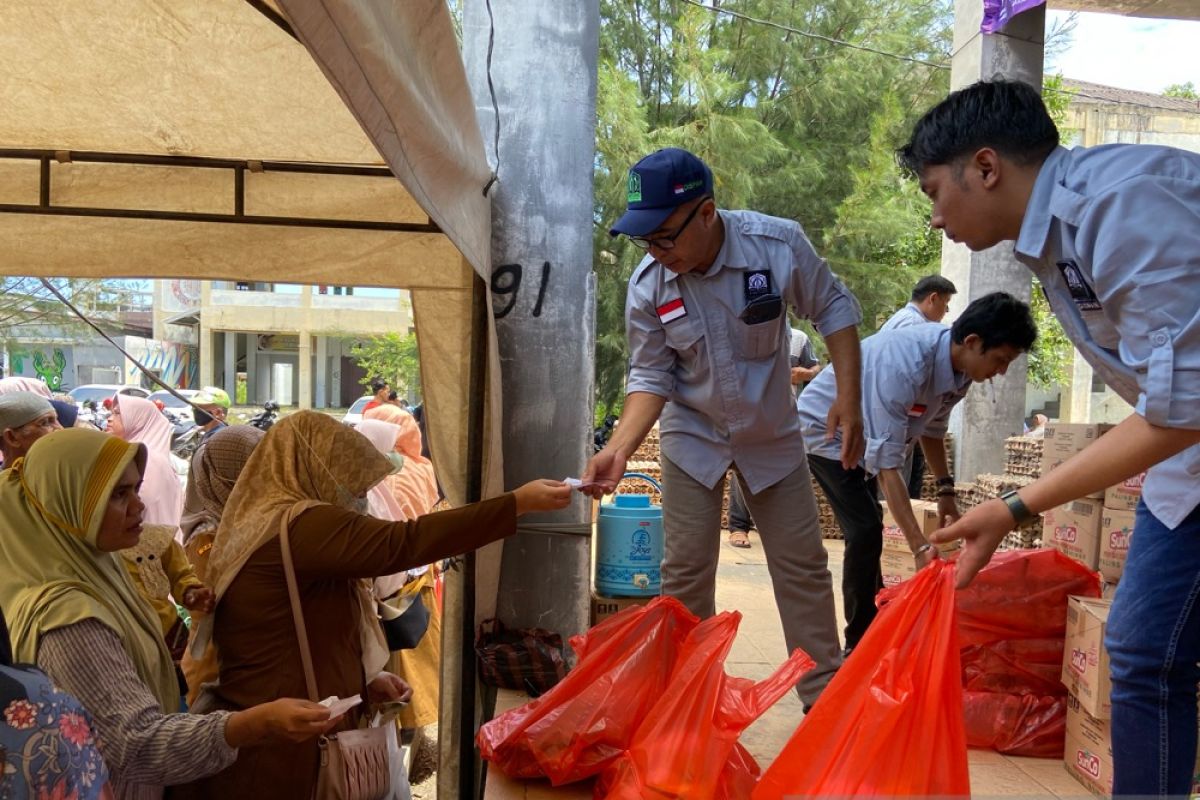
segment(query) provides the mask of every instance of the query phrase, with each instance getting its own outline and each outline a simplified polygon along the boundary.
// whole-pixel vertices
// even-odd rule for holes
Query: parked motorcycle
[[[269,430],[275,422],[280,407],[274,400],[269,400],[263,405],[263,410],[249,420],[247,424],[251,425],[265,431]]]
[[[106,430],[108,425],[108,420],[111,415],[111,410],[98,404],[93,400],[86,400],[82,402],[77,419],[93,426],[100,430]]]

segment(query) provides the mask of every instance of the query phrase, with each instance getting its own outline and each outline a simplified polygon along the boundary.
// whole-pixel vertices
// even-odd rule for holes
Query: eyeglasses
[[[670,236],[650,238],[633,236],[628,237],[631,243],[640,249],[647,251],[652,247],[661,250],[669,250],[674,248],[676,240],[688,226],[699,210],[712,197],[704,196],[688,215],[680,226]]]

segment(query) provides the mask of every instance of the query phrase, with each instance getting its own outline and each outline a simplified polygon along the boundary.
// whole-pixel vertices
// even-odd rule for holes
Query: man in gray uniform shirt
[[[698,157],[680,149],[664,149],[642,159],[628,173],[628,211],[612,228],[649,253],[630,278],[625,315],[631,362],[621,423],[607,446],[590,461],[583,477],[594,497],[613,489],[624,473],[626,462],[660,415],[665,553],[662,569],[663,593],[676,597],[702,618],[715,614],[715,579],[720,548],[720,517],[725,473],[732,464],[760,533],[789,650],[802,647],[818,664],[796,687],[806,706],[812,705],[840,663],[831,578],[820,533],[799,420],[792,401],[786,306],[815,323],[837,368],[838,391],[827,421],[831,431],[842,431],[841,459],[849,468],[863,453],[857,301],[834,277],[795,222],[748,211],[719,211],[713,197],[712,173]]]

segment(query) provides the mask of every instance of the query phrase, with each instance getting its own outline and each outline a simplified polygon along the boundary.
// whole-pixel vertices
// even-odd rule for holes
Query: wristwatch
[[[1014,519],[1014,528],[1029,520],[1034,519],[1037,515],[1030,511],[1019,496],[1017,490],[1012,490],[1000,495],[999,499],[1005,502]]]

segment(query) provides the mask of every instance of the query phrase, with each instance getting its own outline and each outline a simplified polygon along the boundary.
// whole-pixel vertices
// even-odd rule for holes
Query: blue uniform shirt
[[[739,318],[750,295],[766,291],[780,295],[799,317],[811,319],[823,336],[859,324],[862,316],[854,296],[836,279],[795,222],[748,211],[721,211],[726,240],[712,266],[705,273],[674,274],[648,255],[631,276],[627,292],[626,325],[631,364],[625,392],[648,392],[668,399],[660,420],[662,453],[701,484],[712,488],[735,461],[752,494],[780,481],[804,462],[803,442],[790,388],[789,327],[786,310],[773,320],[750,325]]]
[[[919,436],[945,438],[950,410],[965,396],[970,384],[969,377],[954,372],[951,361],[951,333],[949,327],[933,324],[922,324],[876,334],[862,341],[862,393],[865,451],[861,464],[872,476],[883,469],[901,469],[905,463],[907,443]],[[836,378],[833,367],[822,371],[800,394],[798,406],[805,444],[808,452],[833,460],[840,460],[841,434],[837,430],[833,439],[826,442],[826,420],[835,396]]]
[[[923,314],[915,303],[910,302],[894,313],[880,328],[879,332],[889,331],[914,325],[932,323]]]
[[[1072,342],[1101,378],[1153,425],[1200,430],[1200,154],[1165,147],[1141,145],[1109,145],[1091,148],[1056,149],[1043,164],[1032,192],[1014,254],[1038,276],[1052,308]],[[1200,446],[1193,446],[1149,470],[1142,495],[1151,512],[1169,528],[1177,527],[1200,502]]]

